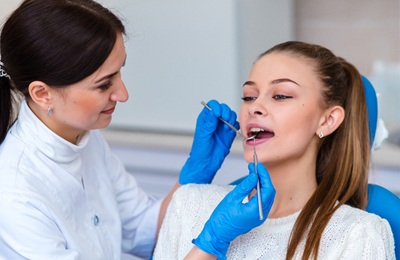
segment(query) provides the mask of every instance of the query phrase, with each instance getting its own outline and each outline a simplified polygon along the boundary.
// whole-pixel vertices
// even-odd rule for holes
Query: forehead
[[[320,85],[321,83],[318,77],[316,70],[315,65],[311,60],[304,57],[298,55],[281,52],[274,52],[266,55],[262,57],[256,61],[250,74],[250,78],[256,78],[259,80],[265,80],[270,81],[275,79],[284,78],[288,78],[298,83],[302,86],[313,85]]]
[[[124,63],[126,58],[125,46],[122,34],[118,34],[115,44],[111,52],[107,58],[101,66],[93,73],[87,77],[78,82],[69,85],[64,88],[60,88],[54,89],[65,98],[69,95],[76,93],[80,96],[81,91],[91,90],[92,89],[100,84],[104,81],[108,79],[107,77],[113,75],[119,71]]]
[[[126,56],[124,41],[123,37],[121,33],[118,33],[114,46],[111,52],[107,58],[104,62],[95,73],[92,74],[93,80],[93,81],[97,81],[103,77],[108,75],[109,74],[119,71],[122,66],[125,62]]]
[[[123,38],[122,34],[118,34],[113,48],[109,55],[102,65],[93,73],[86,78],[79,82],[81,86],[91,87],[91,85],[97,84],[105,79],[110,76],[111,76],[119,71],[123,65],[125,61],[126,57],[125,47]]]

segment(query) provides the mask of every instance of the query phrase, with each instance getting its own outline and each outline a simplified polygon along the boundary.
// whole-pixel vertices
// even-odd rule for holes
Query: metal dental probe
[[[227,125],[234,131],[243,138],[243,141],[254,140],[254,147],[253,145],[254,152],[253,156],[255,169],[255,173],[258,175],[257,167],[258,161],[257,154],[256,156],[255,140],[259,133],[258,133],[253,136],[247,138],[243,136],[241,132],[228,122],[220,117],[219,118],[220,120]],[[259,214],[260,220],[263,220],[264,216],[263,217],[262,206],[260,188],[260,182],[258,179],[257,184],[257,194],[258,202]],[[206,108],[211,111],[211,108],[203,101],[201,101],[201,104]]]
[[[264,216],[263,217],[262,204],[261,198],[260,183],[259,179],[258,177],[257,185],[257,197],[258,201],[259,217],[260,220],[263,220]],[[254,150],[253,156],[254,162],[255,172],[257,175],[258,176],[258,172],[257,168],[258,160],[256,152],[256,146],[255,141],[258,134],[257,133],[254,137],[253,142],[254,140],[253,147],[253,152]]]

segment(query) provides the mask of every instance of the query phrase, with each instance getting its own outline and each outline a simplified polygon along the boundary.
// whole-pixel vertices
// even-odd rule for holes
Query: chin
[[[110,125],[111,121],[110,119],[109,121],[105,122],[106,121],[97,124],[92,127],[93,130],[98,129],[102,129],[106,128]]]
[[[108,127],[110,124],[109,122],[108,124],[106,124],[103,126],[99,127],[99,129],[103,129]]]
[[[244,159],[247,163],[254,162],[253,153],[253,151],[249,152],[251,151],[247,151],[247,153],[245,150],[244,155]]]

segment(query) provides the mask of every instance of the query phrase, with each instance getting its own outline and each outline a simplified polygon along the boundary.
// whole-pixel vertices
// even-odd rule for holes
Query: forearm
[[[172,189],[170,191],[164,199],[161,205],[160,211],[159,214],[157,229],[157,237],[163,221],[166,214],[167,209],[174,193],[181,185],[177,182],[176,182]]]
[[[217,259],[214,255],[207,253],[204,251],[200,249],[196,246],[193,246],[193,247],[189,252],[184,259],[185,260],[213,260]]]

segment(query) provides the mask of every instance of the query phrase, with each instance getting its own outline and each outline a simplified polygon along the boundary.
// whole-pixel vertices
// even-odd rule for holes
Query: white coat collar
[[[81,166],[81,151],[85,148],[88,143],[90,134],[86,133],[80,140],[78,144],[72,144],[56,134],[47,127],[29,108],[25,99],[23,99],[21,105],[20,111],[15,125],[12,130],[12,134],[17,136],[27,144],[38,150],[75,177],[78,181],[82,181],[82,173],[80,172]]]

